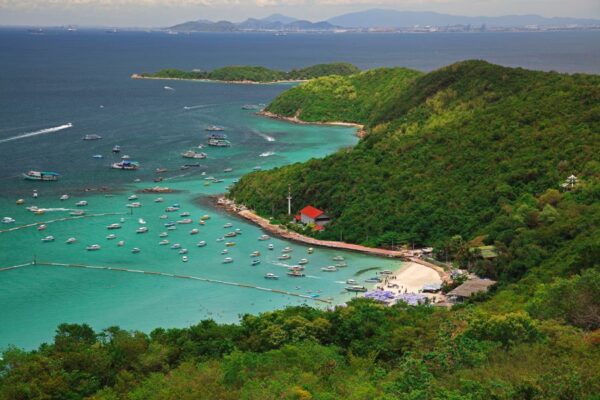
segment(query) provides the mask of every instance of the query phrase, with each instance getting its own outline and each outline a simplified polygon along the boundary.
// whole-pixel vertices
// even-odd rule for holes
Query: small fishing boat
[[[43,224],[42,224],[38,226],[37,229],[39,231],[45,230],[47,227],[47,225]]]
[[[106,239],[111,240],[115,239],[118,237],[114,234],[110,234],[106,236]]]
[[[298,262],[299,265],[304,265],[308,264],[309,261],[307,259],[303,258],[304,259],[300,259]]]
[[[141,227],[136,230],[136,233],[140,234],[148,232],[148,228],[146,227]]]
[[[134,161],[126,160],[122,160],[122,161],[111,164],[111,168],[115,169],[126,170],[135,170],[139,169],[139,163],[138,163]]]
[[[163,202],[165,200],[161,197],[159,197],[155,199],[154,202],[157,203]]]
[[[164,215],[159,216],[159,219],[167,219],[168,217],[169,216],[162,214]]]
[[[136,254],[140,252],[141,250],[139,248],[135,247],[136,248],[133,248],[131,252],[134,254]]]
[[[214,125],[209,125],[204,129],[207,131],[216,132],[220,131],[224,131],[226,129],[222,126]]]
[[[69,212],[69,215],[74,216],[81,216],[85,214],[85,211],[79,210],[77,211],[75,211]]]
[[[138,208],[142,206],[143,205],[139,202],[132,202],[134,203],[130,203],[126,205],[129,208]]]
[[[197,247],[202,247],[206,246],[207,242],[206,244],[206,241],[201,241],[197,243]]]
[[[269,250],[274,250],[274,245],[273,244],[269,244],[268,247]]]
[[[291,271],[287,272],[287,275],[291,277],[303,277],[306,275],[303,272],[299,271]]]
[[[69,195],[65,194],[63,194],[60,198],[61,201],[64,201],[69,199]]]
[[[118,242],[117,245],[119,247],[123,247],[125,245],[125,241],[122,240]]]
[[[257,257],[261,255],[259,251],[255,251],[251,253],[250,256],[253,257]]]
[[[276,280],[280,278],[276,275],[272,273],[266,273],[264,276],[265,279]]]
[[[227,223],[223,225],[223,228],[230,228],[234,225],[231,223]]]
[[[311,246],[310,249],[309,247],[307,251],[308,253],[309,254],[313,254],[314,252],[314,250]]]
[[[347,292],[366,292],[369,290],[365,287],[360,285],[352,285],[345,288]]]
[[[171,230],[175,230],[178,228],[174,225],[172,226],[167,227],[167,230],[173,231]]]
[[[167,245],[169,244],[169,240],[165,239],[161,241],[160,240],[159,245]]]
[[[43,238],[40,240],[43,242],[51,242],[55,240],[54,236],[47,236]]]
[[[343,268],[348,266],[349,265],[345,262],[339,262],[335,264],[335,267],[339,268]]]
[[[77,207],[81,207],[89,205],[88,204],[88,202],[84,200],[82,200],[80,201],[75,204]]]
[[[225,238],[224,237],[220,237],[215,240],[218,242],[220,242],[225,240]]]
[[[16,205],[21,205],[25,203],[25,200],[23,199],[17,199],[16,201]]]
[[[167,232],[163,232],[159,234],[159,237],[163,238],[168,236],[168,233]]]
[[[233,262],[233,258],[229,257],[226,257],[223,261],[222,263],[227,264],[227,263],[231,263]]]
[[[265,234],[265,235],[260,236],[258,239],[260,241],[265,241],[270,239],[270,236]]]
[[[176,243],[172,245],[171,248],[172,249],[177,249],[181,248],[181,244],[177,243]]]
[[[76,243],[76,238],[72,237],[71,237],[67,239],[66,244],[71,244]]]
[[[333,261],[344,261],[344,257],[340,256],[335,256],[334,258],[333,256]]]
[[[101,246],[97,244],[92,244],[94,245],[87,246],[86,249],[88,251],[96,251],[101,249]]]
[[[82,140],[87,141],[99,140],[102,139],[102,136],[95,134],[86,134],[82,139]]]
[[[189,212],[184,212],[180,214],[180,217],[188,217],[192,214]]]
[[[112,152],[116,154],[119,153],[120,153],[121,149],[119,145],[115,145],[112,149]]]
[[[189,150],[182,153],[181,152],[181,156],[184,158],[197,159],[203,159],[207,157],[207,154],[202,152],[196,152],[193,150]]]
[[[128,197],[128,201],[132,201],[138,199],[138,196],[136,195],[132,195]]]
[[[174,226],[175,224],[175,222],[173,221],[169,221],[163,224],[165,225],[163,226],[167,227]]]
[[[208,139],[207,143],[209,146],[218,147],[229,147],[231,146],[231,142],[227,140],[223,139],[209,138],[211,139]]]
[[[347,279],[345,283],[349,285],[356,285],[358,284],[356,280],[352,279]]]
[[[321,271],[326,272],[336,272],[339,270],[334,266],[326,266],[321,268]]]
[[[235,246],[235,242],[227,242],[226,241],[225,246],[230,247],[231,247]]]
[[[190,235],[195,235],[199,233],[199,229],[195,228],[190,231]]]
[[[169,206],[164,210],[167,212],[174,212],[179,210],[179,207]]]
[[[277,258],[280,260],[287,260],[291,258],[292,257],[288,254],[284,254],[280,256]]]
[[[280,252],[285,253],[289,253],[293,251],[292,248],[288,247],[286,247]]]
[[[30,171],[28,172],[23,174],[24,179],[28,180],[43,181],[56,181],[60,178],[60,174],[53,172]]]
[[[146,224],[146,222],[143,218],[139,218],[138,221],[139,224],[144,225]]]
[[[189,257],[184,255],[183,257],[182,255],[182,262],[187,262],[189,261]]]
[[[228,237],[226,238],[232,237],[236,237],[237,235],[237,233],[235,232],[229,232],[225,234],[224,237]]]
[[[5,217],[2,219],[2,223],[7,224],[14,223],[15,221],[15,219],[10,217]]]
[[[123,227],[121,225],[117,223],[114,223],[107,226],[108,231],[109,230],[120,229]]]
[[[186,254],[188,253],[188,249],[184,248],[180,249],[178,253],[181,254]]]
[[[224,249],[221,251],[221,255],[229,254],[228,253],[228,249]]]
[[[178,219],[177,224],[190,224],[194,221],[192,219],[186,218],[188,219],[179,220]]]
[[[259,259],[255,259],[251,261],[251,266],[255,266],[261,263],[261,260]]]

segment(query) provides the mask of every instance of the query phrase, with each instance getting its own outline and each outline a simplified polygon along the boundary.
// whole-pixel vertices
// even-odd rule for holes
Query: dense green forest
[[[290,80],[304,80],[331,75],[345,76],[361,72],[358,68],[348,63],[332,63],[330,64],[320,64],[299,69],[294,69],[288,72],[275,70],[260,66],[229,66],[220,68],[210,71],[184,71],[176,69],[164,69],[155,73],[145,73],[140,75],[144,77],[153,78],[198,79],[224,81],[242,81],[261,82],[265,83],[272,82]]]
[[[472,61],[460,63],[426,74],[403,69],[380,69],[343,78],[319,78],[285,92],[268,107],[271,112],[312,121],[345,120],[364,124],[369,134],[355,147],[322,159],[245,176],[230,194],[268,216],[275,205],[275,217],[282,220],[288,183],[292,185],[297,208],[309,202],[330,212],[335,221],[322,235],[374,245],[397,243],[433,243],[438,257],[500,281],[491,291],[450,309],[425,305],[410,307],[402,303],[389,307],[367,299],[356,299],[341,307],[325,311],[306,306],[242,316],[239,324],[218,324],[208,319],[186,329],[157,329],[148,334],[110,327],[97,333],[87,325],[64,324],[58,327],[54,341],[29,352],[9,347],[0,361],[0,399],[177,400],[181,399],[416,400],[490,400],[600,399],[600,77],[526,71]],[[485,243],[494,245],[497,258],[483,258],[477,248]],[[578,180],[565,181],[572,173]]]

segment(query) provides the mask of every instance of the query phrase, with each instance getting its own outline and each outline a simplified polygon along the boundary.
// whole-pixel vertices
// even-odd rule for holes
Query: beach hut
[[[308,205],[302,209],[299,214],[299,220],[304,224],[314,224],[317,226],[322,227],[326,225],[330,221],[330,217],[326,215],[323,211],[310,205]]]
[[[447,295],[449,300],[453,302],[461,302],[468,298],[477,293],[487,292],[491,286],[497,282],[489,279],[474,278],[468,280],[464,283],[451,291]]]

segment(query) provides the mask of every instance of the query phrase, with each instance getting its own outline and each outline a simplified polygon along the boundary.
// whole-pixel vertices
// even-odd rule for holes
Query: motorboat
[[[179,220],[178,219],[177,224],[190,224],[194,221],[192,219],[186,218],[188,219]]]
[[[122,226],[118,223],[114,223],[107,226],[108,231],[109,230],[113,230],[122,228]]]
[[[221,255],[229,254],[228,253],[228,249],[224,249],[221,251]]]
[[[94,154],[92,157],[92,158],[97,159],[102,159],[105,157],[101,154]]]
[[[352,286],[348,286],[344,289],[349,292],[367,292],[368,290],[365,286],[359,285],[350,285]]]
[[[39,231],[45,230],[47,227],[47,225],[43,224],[42,224],[38,226],[37,229]]]
[[[96,251],[101,249],[101,246],[97,244],[92,244],[94,245],[87,246],[86,249],[88,251]]]
[[[187,262],[189,261],[189,257],[185,255],[183,256],[182,257],[182,262]]]
[[[307,259],[303,258],[304,259],[300,259],[298,262],[299,265],[304,265],[308,264],[309,261]]]
[[[163,226],[167,227],[174,226],[175,224],[175,222],[173,221],[169,221],[163,224],[165,225]]]
[[[119,145],[115,145],[112,149],[112,152],[116,154],[119,153],[120,153],[121,149]]]
[[[128,203],[126,206],[129,208],[138,208],[142,206],[143,205],[139,202],[131,202],[133,203]]]
[[[253,166],[253,171],[258,171],[262,170],[262,166],[255,166],[254,168]]]
[[[148,232],[148,228],[144,226],[139,228],[135,232],[139,234]]]
[[[310,249],[309,247],[307,251],[308,253],[309,254],[313,254],[314,252],[314,248],[310,247]]]
[[[197,159],[203,159],[207,157],[207,154],[202,152],[196,152],[193,150],[189,150],[182,153],[181,152],[181,156],[184,158]]]
[[[125,222],[125,218],[123,217],[121,217],[120,220],[121,223],[124,223]]]
[[[253,257],[257,257],[261,255],[259,251],[255,251],[251,253],[250,256]]]
[[[181,248],[181,244],[177,243],[176,243],[172,245],[171,248],[172,249],[177,249]]]
[[[63,194],[60,198],[61,201],[64,201],[69,199],[69,195],[65,194]]]
[[[77,207],[81,207],[89,205],[88,204],[88,202],[84,200],[82,200],[80,201],[75,204]]]
[[[118,242],[117,245],[119,247],[123,247],[125,245],[125,241],[122,240]]]
[[[160,216],[159,215],[159,219],[167,219],[168,217],[168,216],[164,214]]]
[[[169,240],[165,239],[161,241],[160,240],[159,245],[167,245],[169,244]]]
[[[56,181],[60,178],[60,174],[53,172],[32,171],[28,171],[28,172],[23,174],[24,179],[28,180],[43,181]]]
[[[154,202],[157,203],[163,202],[165,200],[161,197],[159,197],[155,199]]]
[[[223,236],[228,238],[232,237],[236,237],[237,235],[237,233],[235,232],[229,232],[227,233]]]
[[[227,140],[223,139],[209,138],[207,142],[207,143],[209,146],[218,147],[229,147],[231,146],[231,142]]]
[[[380,275],[392,275],[393,273],[393,271],[389,270],[384,270],[379,272]]]
[[[216,132],[220,131],[224,131],[226,129],[222,126],[214,125],[209,125],[204,129],[207,131]]]
[[[305,275],[304,273],[300,271],[294,271],[296,270],[287,272],[287,275],[291,277],[304,277]]]
[[[190,235],[195,235],[199,233],[199,229],[195,228],[190,231]]]
[[[16,220],[10,217],[5,217],[2,219],[2,223],[7,224],[14,223],[15,221]]]
[[[178,228],[174,225],[172,226],[167,227],[167,230],[172,231],[177,229]]]
[[[85,211],[79,210],[75,211],[73,211],[69,213],[69,215],[74,216],[81,216],[85,214]]]
[[[339,270],[334,266],[326,266],[321,268],[321,271],[326,272],[336,272]]]
[[[286,247],[280,252],[285,253],[289,253],[293,251],[292,248],[288,247]]]
[[[266,273],[264,276],[265,279],[276,280],[280,278],[276,275],[272,273]]]
[[[293,271],[304,271],[305,268],[303,266],[299,265],[295,265],[288,267],[288,270]]]
[[[168,212],[174,212],[179,210],[179,207],[169,206],[167,207],[166,207],[165,211]]]
[[[236,245],[235,242],[227,242],[226,241],[225,246],[230,247],[232,247]]]
[[[346,282],[346,284],[351,285],[356,285],[359,283],[356,280],[352,279],[347,279]]]
[[[233,262],[233,258],[229,257],[226,257],[223,261],[224,264],[228,263],[232,263]]]
[[[288,254],[283,254],[277,258],[280,260],[287,260],[291,258],[292,257]]]
[[[86,134],[82,139],[82,140],[87,141],[99,140],[102,139],[102,136],[95,134]]]
[[[366,281],[364,282],[369,283],[378,283],[382,282],[382,279],[378,277],[372,277],[364,280]]]
[[[146,224],[146,222],[143,218],[139,218],[138,221],[139,224],[144,225]]]
[[[260,236],[258,240],[261,241],[265,241],[270,239],[270,236],[265,234],[265,235]]]
[[[125,154],[126,155],[121,156],[121,159],[124,160],[129,160],[131,157],[129,155]]]
[[[155,171],[155,173],[161,173],[168,172],[168,169],[164,168],[156,168]]]
[[[223,225],[223,228],[230,228],[234,225],[231,223],[227,223]]]
[[[206,246],[207,243],[205,241],[201,241],[197,243],[198,248],[199,247],[203,247]]]
[[[335,267],[339,268],[343,268],[348,266],[349,265],[345,262],[339,262],[335,264]]]
[[[203,220],[199,220],[199,224],[201,225],[205,225],[205,221]]]
[[[274,245],[273,244],[269,244],[268,247],[269,250],[274,250]]]
[[[180,215],[180,217],[188,217],[192,214],[189,212],[182,212]]]
[[[71,237],[67,239],[66,244],[71,244],[76,243],[76,238],[72,237]]]
[[[135,195],[132,195],[128,197],[128,201],[132,201],[138,199],[138,196],[134,194]]]
[[[159,237],[163,238],[168,236],[168,233],[167,232],[163,232],[159,234]]]
[[[225,240],[225,238],[224,237],[220,237],[215,240],[218,242],[220,242]]]
[[[108,235],[107,235],[106,239],[111,240],[115,239],[118,237],[114,234],[110,234]]]
[[[25,200],[21,198],[22,199],[17,199],[16,201],[16,205],[21,205],[25,203]]]
[[[236,228],[234,231],[237,235],[241,235],[242,233],[241,229],[240,228]]]
[[[186,254],[188,253],[188,249],[184,248],[180,249],[178,253],[181,254]]]
[[[54,236],[47,236],[43,238],[40,240],[43,242],[51,242],[55,240]]]
[[[135,170],[139,169],[139,163],[134,161],[126,160],[122,160],[122,161],[111,164],[111,168],[115,169],[126,170]]]
[[[228,172],[232,172],[234,170],[231,168],[225,168],[223,171],[223,172],[228,173]]]
[[[136,254],[140,252],[141,250],[139,248],[135,247],[136,248],[133,248],[131,252],[134,254]]]
[[[333,256],[333,261],[344,261],[344,257],[340,256],[335,256],[334,258]]]
[[[251,266],[253,266],[257,265],[261,263],[261,260],[259,259],[255,259],[251,261]]]
[[[207,215],[203,215],[201,218],[201,220],[205,221],[211,218],[210,217],[210,216],[206,214]]]

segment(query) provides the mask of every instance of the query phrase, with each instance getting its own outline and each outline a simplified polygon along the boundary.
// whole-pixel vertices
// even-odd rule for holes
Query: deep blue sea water
[[[0,40],[0,217],[13,216],[19,225],[66,216],[67,211],[56,211],[37,216],[14,204],[17,198],[26,198],[27,204],[50,208],[73,208],[76,201],[86,199],[90,212],[126,212],[127,196],[152,184],[155,167],[169,168],[165,184],[181,192],[165,196],[165,203],[153,203],[154,195],[139,195],[144,206],[128,217],[117,235],[128,243],[121,249],[105,239],[105,226],[118,220],[118,216],[53,223],[43,233],[31,228],[0,234],[0,267],[27,262],[35,256],[38,260],[116,266],[206,277],[320,296],[340,303],[349,297],[343,290],[343,282],[364,268],[400,268],[396,261],[345,253],[349,267],[332,274],[319,272],[338,252],[320,249],[308,257],[305,247],[273,238],[276,250],[269,252],[265,243],[256,241],[262,233],[258,228],[222,213],[201,201],[204,195],[224,192],[227,185],[256,166],[270,168],[325,155],[357,142],[350,128],[299,126],[261,118],[241,108],[242,104],[267,103],[289,85],[234,85],[190,82],[131,80],[130,74],[171,67],[208,69],[231,64],[262,65],[286,70],[322,62],[349,61],[364,69],[385,66],[404,66],[426,71],[460,60],[478,58],[505,65],[565,72],[600,73],[600,32],[397,35],[321,35],[215,34],[167,35],[162,33],[81,31],[71,33],[49,30],[44,35],[32,35],[23,30],[1,29]],[[254,313],[311,301],[244,288],[104,271],[76,270],[53,267],[32,267],[0,273],[0,348],[9,344],[30,348],[52,338],[53,329],[60,322],[86,322],[99,329],[112,325],[148,331],[155,327],[186,326],[206,317],[231,322],[244,312]],[[190,263],[183,263],[175,251],[158,245],[158,233],[165,230],[159,217],[167,204],[176,202],[192,214],[195,224],[170,233],[169,239],[190,249]],[[233,144],[230,149],[207,149],[209,156],[200,167],[182,171],[181,152],[204,142],[207,124],[224,125]],[[264,281],[266,271],[285,275],[285,264],[276,259],[284,245],[293,247],[293,263],[303,257],[311,258],[305,280]],[[107,168],[114,157],[109,150],[117,143],[143,166],[139,171],[130,173]],[[244,231],[230,251],[234,264],[222,265],[222,243],[216,242],[228,221]],[[64,175],[58,183],[45,184],[26,182],[19,175],[31,169],[54,170]],[[70,128],[9,141],[4,140],[67,124],[74,124]],[[263,253],[261,266],[250,267],[249,253],[257,249]],[[224,179],[224,183],[205,186],[202,172]],[[140,216],[148,221],[149,234],[135,234]],[[90,143],[80,140],[84,134],[101,134],[104,139]],[[100,243],[104,249],[94,253],[84,251],[85,244]],[[115,197],[84,190],[108,187]],[[198,218],[206,213],[212,216],[205,226],[196,225]],[[54,234],[56,243],[41,243],[40,238]],[[78,245],[63,244],[70,235],[78,237]],[[187,234],[193,226],[202,229],[197,238]],[[65,203],[57,199],[65,192],[73,197]],[[193,244],[206,239],[208,246],[200,249]],[[41,194],[36,201],[30,197],[34,188]],[[131,255],[130,248],[141,247],[141,254]],[[103,154],[104,160],[93,159],[92,154]],[[235,168],[233,173],[222,172],[227,167]]]

